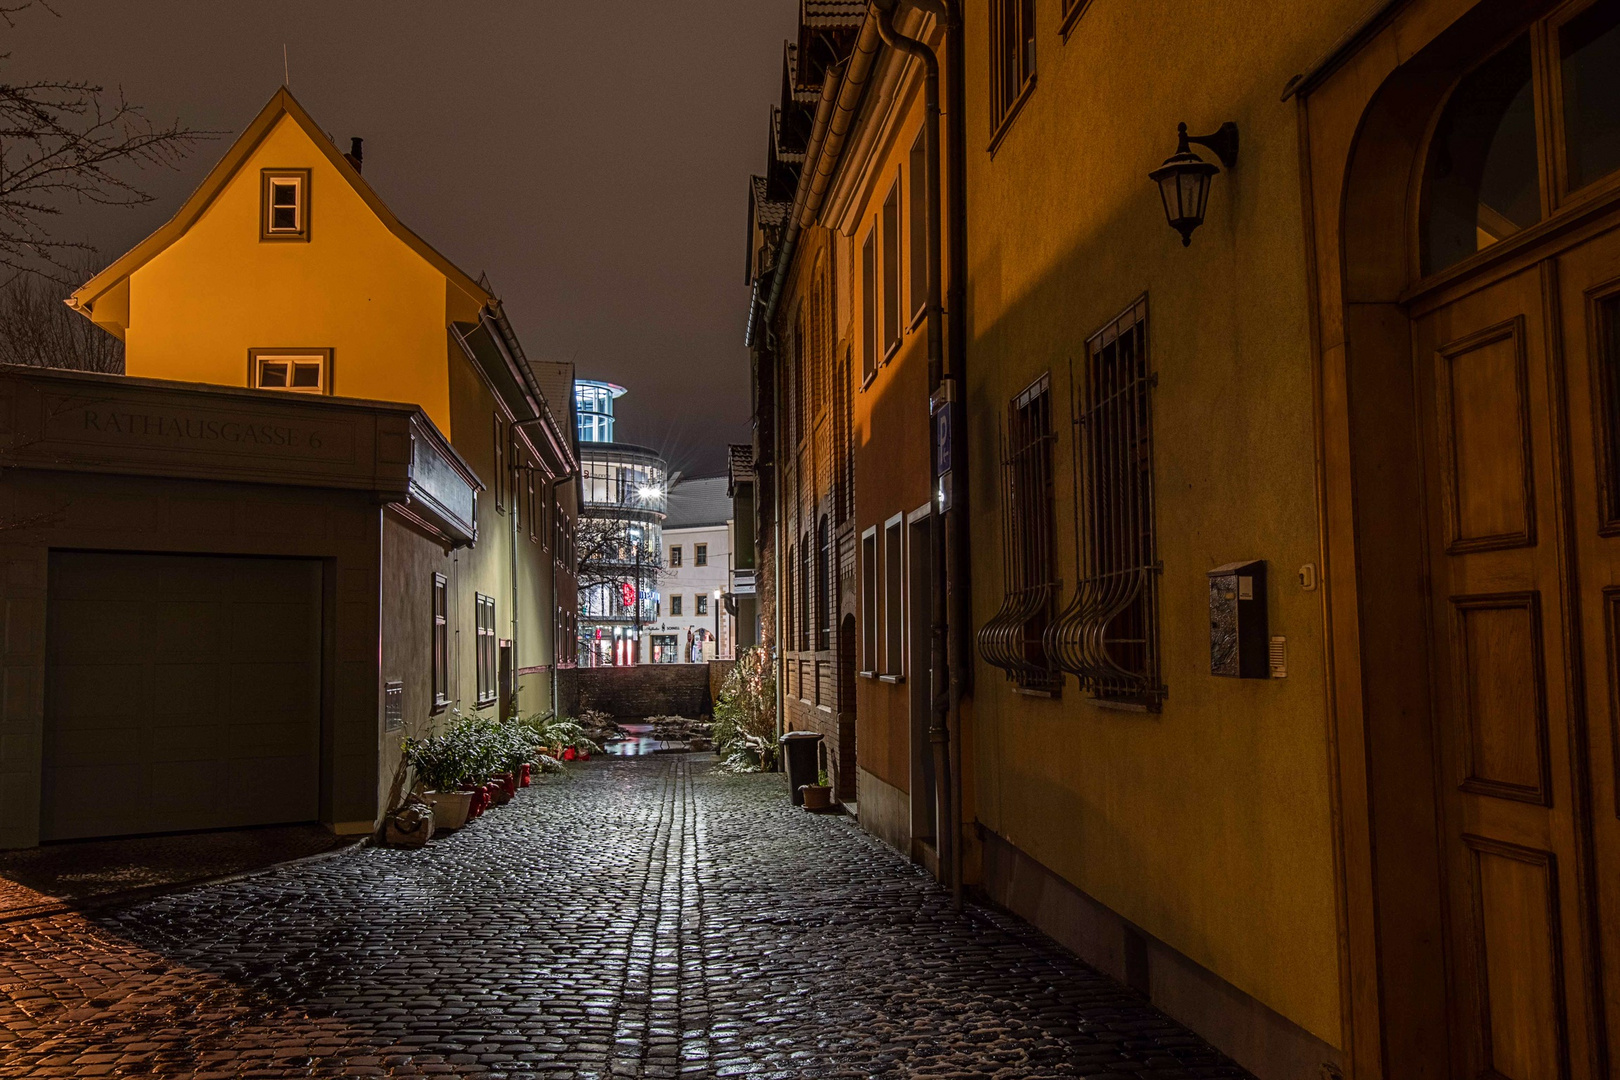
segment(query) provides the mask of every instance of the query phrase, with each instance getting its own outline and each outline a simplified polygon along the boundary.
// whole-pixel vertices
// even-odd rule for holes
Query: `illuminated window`
[[[433,576],[432,680],[434,707],[439,709],[448,703],[448,598],[447,577],[436,572]]]
[[[683,564],[683,559],[682,546],[678,545],[672,545],[669,550],[669,566],[672,568],[680,568]]]
[[[261,240],[307,240],[309,235],[309,187],[310,175],[308,170],[266,170],[262,175]]]
[[[705,616],[709,613],[708,606],[709,597],[705,594],[697,594],[695,598],[695,614],[698,616]]]
[[[496,699],[497,665],[497,646],[495,628],[495,599],[482,594],[475,594],[477,683],[477,703],[481,706],[491,703]]]
[[[256,388],[319,394],[329,393],[328,372],[330,354],[326,352],[297,352],[270,350],[252,350],[250,354],[250,385]]]

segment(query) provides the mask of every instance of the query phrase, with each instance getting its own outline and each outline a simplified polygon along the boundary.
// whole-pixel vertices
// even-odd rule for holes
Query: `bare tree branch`
[[[153,199],[124,174],[131,168],[176,167],[198,143],[218,133],[189,128],[177,121],[157,124],[121,93],[83,80],[44,80],[16,83],[0,80],[0,267],[66,282],[84,255],[94,253],[89,244],[57,237],[49,227],[68,205],[88,203],[132,208]],[[35,6],[56,15],[48,0],[28,0],[0,5],[0,20],[12,28],[17,14]],[[10,59],[10,53],[0,55],[0,65]]]
[[[123,374],[123,342],[86,318],[68,309],[63,302],[71,287],[33,274],[15,273],[0,286],[0,363]],[[81,254],[78,259],[67,260],[64,265],[74,279],[82,281],[96,272],[91,257]]]

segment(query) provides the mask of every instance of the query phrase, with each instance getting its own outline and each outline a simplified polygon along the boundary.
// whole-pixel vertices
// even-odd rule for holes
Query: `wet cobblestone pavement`
[[[724,775],[706,754],[596,761],[543,784],[423,852],[370,849],[89,915],[61,915],[0,925],[0,1077],[188,1076],[195,1077],[389,1076],[608,1077],[1085,1077],[1144,1080],[1244,1076],[1200,1041],[1014,919],[976,908],[957,915],[932,881],[844,820],[789,809],[781,777]]]

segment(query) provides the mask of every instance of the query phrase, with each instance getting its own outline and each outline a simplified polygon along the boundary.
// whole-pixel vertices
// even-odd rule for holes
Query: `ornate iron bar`
[[[980,653],[986,662],[1002,670],[1022,690],[1054,694],[1061,686],[1062,675],[1043,644],[1059,585],[1054,576],[1052,494],[1053,431],[1048,376],[1044,376],[1012,401],[1000,438],[1002,451],[1001,520],[1004,592],[1002,607],[981,627],[977,636]]]
[[[1158,639],[1159,588],[1163,570],[1156,551],[1151,398],[1157,381],[1149,362],[1145,295],[1088,342],[1084,367],[1073,385],[1074,440],[1072,444],[1077,585],[1069,602],[1047,630],[1045,644],[1050,655],[1096,697],[1158,710],[1166,695]]]

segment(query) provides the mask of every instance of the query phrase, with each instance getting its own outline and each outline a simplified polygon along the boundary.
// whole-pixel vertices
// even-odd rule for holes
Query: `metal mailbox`
[[[1266,564],[1264,560],[1228,563],[1209,571],[1211,675],[1238,678],[1271,678],[1266,587]]]

